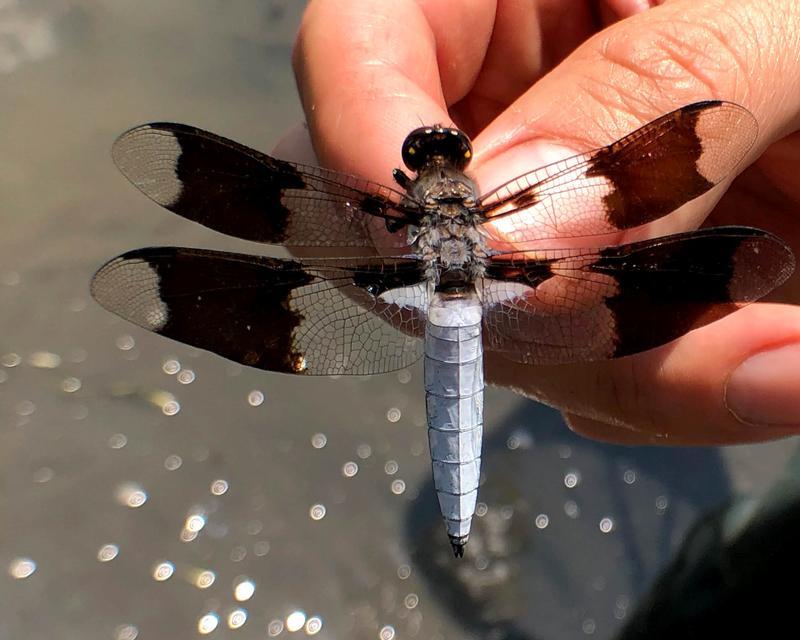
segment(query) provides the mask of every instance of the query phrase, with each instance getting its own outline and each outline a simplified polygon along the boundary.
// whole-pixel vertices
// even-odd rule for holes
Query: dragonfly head
[[[407,168],[418,173],[423,168],[433,165],[449,165],[462,172],[466,168],[472,157],[472,145],[467,135],[458,129],[435,125],[415,129],[406,138],[403,144],[402,151],[403,161]]]

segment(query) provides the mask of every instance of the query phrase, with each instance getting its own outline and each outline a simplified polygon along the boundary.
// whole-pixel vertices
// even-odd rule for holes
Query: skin
[[[619,242],[685,231],[702,225],[747,224],[778,233],[800,256],[800,232],[795,213],[800,210],[800,4],[793,0],[675,0],[664,3],[622,0],[313,0],[307,9],[295,46],[294,65],[309,129],[294,130],[278,147],[276,154],[307,162],[313,154],[326,166],[389,184],[392,167],[401,166],[400,147],[409,131],[423,124],[453,123],[472,136],[475,155],[469,171],[484,191],[510,178],[564,156],[604,145],[673,108],[713,97],[747,106],[759,122],[759,138],[734,179],[673,214],[642,229],[616,234]],[[627,444],[734,444],[775,439],[800,432],[800,308],[794,307],[800,293],[796,275],[766,302],[755,304],[657,349],[619,360],[552,367],[519,365],[487,353],[487,379],[561,409],[572,429],[591,438]]]

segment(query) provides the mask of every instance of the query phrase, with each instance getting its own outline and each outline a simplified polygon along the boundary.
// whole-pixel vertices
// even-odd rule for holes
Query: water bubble
[[[614,526],[613,518],[605,517],[600,520],[599,524],[599,528],[601,532],[605,533],[609,533],[613,530]]]
[[[270,637],[274,637],[280,635],[284,629],[284,625],[282,620],[275,619],[270,622],[267,627],[267,630]]]
[[[190,369],[182,369],[178,374],[176,378],[179,383],[185,385],[190,384],[195,381],[196,375],[194,371]]]
[[[564,477],[564,484],[566,487],[571,489],[576,487],[580,483],[581,479],[580,472],[576,471],[569,471]]]
[[[247,619],[247,611],[241,608],[237,608],[230,612],[227,618],[227,623],[229,628],[233,629],[237,629],[241,627],[246,623]]]
[[[355,476],[358,472],[358,464],[352,461],[348,461],[343,465],[342,472],[344,476],[349,478]]]
[[[174,400],[171,400],[164,403],[161,408],[163,414],[167,416],[172,416],[177,414],[180,410],[180,405],[178,401]]]
[[[145,504],[147,500],[147,495],[143,488],[141,488],[137,483],[124,483],[117,488],[116,494],[116,498],[119,503],[130,508],[138,508]]]
[[[144,394],[144,398],[151,404],[164,411],[164,407],[169,403],[175,403],[176,399],[172,393],[161,389],[155,389],[149,391]]]
[[[229,485],[227,481],[223,479],[218,479],[213,481],[211,485],[210,490],[213,495],[220,496],[226,493],[229,489]]]
[[[357,456],[362,459],[368,459],[372,454],[372,448],[367,444],[359,444],[356,450]]]
[[[309,514],[312,520],[318,521],[325,517],[326,513],[326,507],[321,504],[315,504],[309,509]]]
[[[234,584],[234,597],[237,601],[242,602],[249,600],[254,595],[256,588],[255,582],[244,576],[237,578]]]
[[[117,626],[114,633],[114,640],[135,640],[138,636],[138,629],[135,625],[127,624]]]
[[[18,415],[23,416],[29,416],[33,414],[36,409],[36,404],[29,400],[23,400],[17,404],[15,411]]]
[[[174,375],[181,370],[181,364],[177,359],[171,358],[163,361],[162,368],[163,372],[169,375]]]
[[[170,471],[174,471],[178,469],[182,466],[182,458],[178,455],[174,454],[170,454],[165,458],[164,465],[166,469]]]
[[[396,479],[391,484],[391,489],[392,493],[396,495],[400,495],[404,493],[406,489],[406,483],[401,479]]]
[[[405,580],[409,578],[411,574],[411,568],[408,564],[403,564],[398,567],[397,571],[398,579]]]
[[[479,502],[476,506],[476,510],[475,512],[478,517],[482,517],[485,516],[488,511],[488,506],[487,504],[483,502]]]
[[[398,381],[402,384],[407,384],[412,380],[412,375],[410,371],[406,369],[400,370],[397,374]]]
[[[393,475],[398,472],[399,467],[398,463],[394,460],[388,460],[384,466],[384,470],[387,475]]]
[[[535,526],[539,529],[545,529],[549,524],[549,516],[545,514],[538,514],[535,519]]]
[[[569,518],[574,519],[579,516],[579,508],[576,502],[572,501],[568,501],[564,503],[564,509],[565,513]]]
[[[180,533],[180,541],[186,543],[194,541],[198,536],[198,532],[189,530],[185,528],[183,528]]]
[[[416,608],[419,602],[419,597],[414,593],[409,593],[404,599],[404,606],[410,610]]]
[[[587,635],[593,635],[596,631],[596,621],[590,618],[583,621],[582,626],[582,631]]]
[[[17,366],[21,363],[22,359],[17,353],[7,353],[1,356],[0,357],[0,364],[7,368],[12,368]]]
[[[520,449],[527,450],[532,448],[535,444],[535,440],[529,431],[525,429],[516,429],[510,436],[506,444],[509,449]]]
[[[135,346],[135,339],[131,335],[127,334],[123,334],[116,339],[115,343],[118,349],[124,351],[128,351],[132,350]]]
[[[394,640],[395,636],[395,630],[393,626],[389,625],[386,625],[380,629],[379,634],[379,640]]]
[[[81,380],[76,377],[69,377],[62,380],[61,386],[62,390],[66,393],[74,393],[81,389],[82,384]]]
[[[116,558],[119,552],[119,547],[115,544],[105,544],[98,550],[97,555],[97,559],[101,562],[107,562],[112,560]]]
[[[163,561],[153,566],[152,573],[152,577],[157,581],[162,582],[171,578],[175,570],[174,564],[168,561]]]
[[[669,501],[666,495],[661,495],[656,498],[655,503],[657,514],[661,515],[666,512],[668,507]]]
[[[259,557],[262,557],[268,554],[270,549],[270,543],[265,540],[255,542],[253,550],[254,554]]]
[[[199,633],[203,635],[209,634],[215,630],[219,623],[219,619],[217,615],[213,613],[209,613],[204,615],[198,620],[197,627]]]
[[[286,629],[291,632],[295,632],[301,629],[305,625],[306,619],[306,614],[300,610],[296,610],[289,614],[286,619]]]
[[[305,631],[307,635],[316,635],[322,628],[322,619],[318,616],[313,616],[306,621],[305,627]]]
[[[637,475],[635,471],[631,469],[629,469],[624,472],[623,477],[624,482],[629,485],[634,484],[637,479]]]
[[[249,392],[247,399],[248,404],[254,407],[259,406],[264,403],[265,397],[263,392],[259,390],[253,390]]]
[[[247,549],[242,545],[237,545],[231,550],[230,557],[233,562],[240,562],[246,558],[247,554]]]
[[[258,520],[253,520],[248,522],[245,528],[248,535],[258,535],[263,529],[263,523]]]
[[[312,446],[316,449],[321,449],[325,447],[327,443],[327,438],[325,434],[321,433],[317,433],[312,436],[311,441]]]
[[[10,576],[16,579],[24,579],[29,577],[36,571],[37,567],[36,562],[30,558],[20,557],[12,560],[9,566],[8,571]]]
[[[116,433],[109,437],[108,442],[109,447],[116,450],[124,448],[127,444],[128,440],[124,434],[120,433]]]
[[[202,530],[206,523],[205,513],[193,513],[188,515],[185,521],[184,528],[190,532],[196,533]]]
[[[391,407],[387,412],[386,416],[388,421],[392,423],[395,423],[399,421],[402,415],[401,410],[396,407]]]
[[[216,580],[216,576],[214,572],[210,570],[204,570],[197,573],[194,580],[194,586],[200,589],[206,589],[212,586]]]

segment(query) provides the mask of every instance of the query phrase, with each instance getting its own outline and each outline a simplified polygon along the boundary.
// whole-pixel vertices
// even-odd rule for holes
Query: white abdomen
[[[471,522],[475,509],[480,470],[484,386],[481,329],[481,304],[475,292],[462,294],[435,293],[428,310],[425,340],[424,372],[429,441],[432,459],[434,483],[447,530],[456,555],[461,555],[470,531]]]

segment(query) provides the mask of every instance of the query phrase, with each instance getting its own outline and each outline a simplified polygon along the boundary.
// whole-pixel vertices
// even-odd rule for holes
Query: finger
[[[498,1],[493,21],[491,36],[476,68],[479,72],[468,85],[461,85],[463,102],[457,102],[450,108],[457,122],[470,134],[478,132],[562,59],[595,30],[596,24],[591,2],[583,0],[538,0],[534,2],[518,2]],[[462,50],[453,50],[450,58],[456,66]],[[471,43],[458,43],[463,46],[474,49]]]
[[[493,2],[444,0],[436,4],[399,0],[317,0],[309,5],[301,26],[295,49],[294,64],[300,92],[317,154],[322,164],[384,183],[392,169],[400,164],[401,143],[410,130],[423,124],[449,123],[446,101],[456,99],[461,86],[469,84],[474,77],[491,34]],[[455,50],[461,52],[458,65],[450,65],[439,57],[454,55]]]
[[[475,141],[477,173],[482,185],[499,183],[555,154],[569,153],[553,142],[581,151],[606,143],[678,105],[708,98],[722,98],[745,104],[754,113],[761,126],[760,136],[748,160],[752,160],[770,143],[798,127],[799,52],[795,34],[800,26],[800,10],[795,2],[690,2],[678,0],[616,24],[587,42],[504,113]],[[658,349],[616,361],[548,368],[494,366],[489,378],[521,390],[574,414],[573,426],[598,433],[597,422],[618,427],[630,441],[632,432],[641,432],[644,439],[678,443],[736,442],[771,439],[795,430],[800,422],[791,387],[798,378],[784,356],[771,377],[766,367],[756,368],[762,376],[734,377],[734,369],[752,357],[800,341],[800,312],[793,307],[753,306]],[[699,225],[709,201],[686,208],[687,217],[668,217],[646,232],[653,236]],[[753,392],[743,409],[725,393],[731,379]],[[771,401],[779,414],[753,402],[753,397]],[[621,434],[609,427],[608,434]]]
[[[588,40],[553,71],[524,94],[474,141],[475,159],[473,170],[484,190],[545,161],[607,144],[646,122],[681,105],[705,99],[718,98],[738,102],[753,112],[760,126],[759,138],[740,169],[757,157],[767,145],[799,127],[800,103],[796,99],[800,86],[800,41],[791,35],[800,31],[800,4],[792,0],[743,0],[739,2],[676,0],[617,23]],[[720,193],[718,189],[711,197],[695,202],[680,216],[665,219],[649,229],[652,236],[697,226]]]
[[[537,398],[570,414],[573,428],[592,437],[627,442],[658,442],[666,444],[716,444],[767,440],[800,432],[800,396],[797,392],[797,382],[800,378],[800,309],[792,306],[762,303],[751,305],[721,320],[689,333],[677,341],[639,355],[606,362],[550,367],[532,367],[499,361],[497,357],[487,358],[489,380]]]
[[[385,179],[390,169],[397,165],[400,145],[406,133],[418,125],[453,121],[471,134],[481,128],[595,29],[591,2],[583,0],[539,0],[527,3],[477,0],[319,0],[309,5],[298,36],[294,59],[299,88],[320,159],[324,164],[376,180]],[[612,0],[620,16],[641,10],[641,4],[630,0]],[[357,142],[359,153],[353,153]]]
[[[619,19],[625,18],[642,12],[652,7],[663,4],[664,0],[601,0],[600,5],[601,10],[606,10],[614,16]]]

